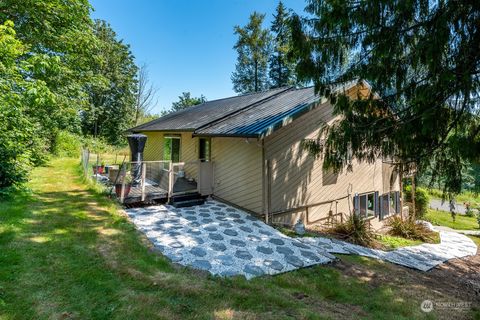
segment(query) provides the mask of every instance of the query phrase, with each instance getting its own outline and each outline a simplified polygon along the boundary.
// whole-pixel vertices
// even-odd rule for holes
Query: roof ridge
[[[295,87],[291,86],[287,86],[289,87],[285,87],[281,90],[278,88],[280,91],[274,94],[268,96],[263,99],[254,102],[238,110],[236,110],[220,118],[210,122],[206,124],[195,129],[193,133],[195,136],[195,133],[199,130],[201,130],[210,127],[226,120],[237,115],[254,107],[265,102],[275,98],[282,94],[292,90],[293,88],[295,91]]]
[[[269,89],[264,91],[244,93],[239,95],[222,98],[211,100],[206,101],[200,104],[199,104],[162,116],[158,118],[131,128],[127,131],[131,131],[141,129],[147,125],[151,125],[169,118],[187,111],[189,111],[194,108],[201,106],[207,103],[231,99],[259,94],[264,94],[270,91],[282,90],[278,92],[268,96],[262,100],[256,101],[258,102],[270,97],[274,96],[291,88],[291,87],[284,86],[286,87],[281,87]],[[245,108],[249,106],[248,104]],[[212,121],[212,123],[214,122],[216,121]],[[202,127],[196,128],[198,129]],[[207,126],[208,124],[204,125]]]

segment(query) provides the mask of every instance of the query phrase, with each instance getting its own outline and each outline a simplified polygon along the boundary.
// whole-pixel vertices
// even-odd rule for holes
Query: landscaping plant
[[[424,224],[418,223],[409,219],[404,219],[399,216],[395,216],[388,220],[387,225],[389,229],[388,233],[391,235],[413,240],[420,240],[426,242],[434,242],[437,237],[438,239],[438,234],[428,229]]]
[[[474,210],[471,205],[470,202],[465,202],[464,205],[466,209],[466,211],[465,215],[469,217],[475,217],[475,213]]]
[[[346,221],[335,226],[330,230],[330,233],[343,240],[356,244],[364,246],[371,246],[374,240],[374,236],[372,231],[367,221],[358,216],[359,215],[352,214]]]
[[[423,219],[425,216],[427,212],[429,206],[430,198],[427,190],[423,188],[419,187],[415,188],[415,217],[418,219]],[[405,197],[407,202],[411,202],[412,201],[411,196],[411,186],[406,186],[405,189]]]

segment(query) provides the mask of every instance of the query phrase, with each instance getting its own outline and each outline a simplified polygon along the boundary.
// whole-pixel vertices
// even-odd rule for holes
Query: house
[[[321,157],[316,159],[301,147],[304,139],[317,139],[321,125],[330,123],[335,120],[332,106],[326,98],[316,95],[313,87],[299,89],[288,87],[211,101],[171,114],[133,128],[130,132],[146,134],[147,140],[144,155],[144,161],[171,161],[174,167],[178,162],[174,180],[180,178],[195,183],[194,187],[203,195],[209,195],[228,204],[234,205],[274,223],[293,224],[301,218],[306,225],[334,223],[343,219],[352,212],[369,219],[374,227],[380,227],[386,217],[400,212],[398,175],[390,164],[379,159],[374,164],[354,162],[352,171],[335,174],[324,170]],[[371,89],[367,83],[355,81],[338,87],[334,90],[344,90],[350,97],[366,96]]]

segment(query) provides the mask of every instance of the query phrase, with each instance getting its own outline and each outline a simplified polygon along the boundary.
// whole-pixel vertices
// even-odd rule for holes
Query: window
[[[180,136],[165,136],[164,139],[164,160],[170,160],[173,162],[180,162],[180,145],[181,141]]]
[[[367,218],[376,216],[377,201],[378,193],[376,192],[372,192],[358,195],[360,194],[355,194],[354,199],[354,212],[363,218]]]
[[[211,160],[211,139],[209,138],[200,138],[199,141],[199,160],[203,162],[207,162]]]
[[[380,198],[380,206],[381,210],[380,219],[383,219],[391,215],[395,214],[399,214],[401,210],[400,205],[400,195],[398,191],[394,191],[387,193],[383,194]]]

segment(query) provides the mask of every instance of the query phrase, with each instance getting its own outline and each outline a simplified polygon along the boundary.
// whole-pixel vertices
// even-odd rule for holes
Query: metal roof
[[[322,103],[328,100],[316,94],[313,87],[298,89],[290,87],[274,89],[264,92],[239,96],[206,102],[163,117],[131,129],[132,132],[153,131],[190,131],[197,136],[253,137],[258,138],[266,136]],[[348,90],[356,85],[358,81],[352,81],[335,87],[332,91]]]
[[[231,136],[254,137],[259,137],[267,135],[282,126],[313,108],[320,98],[315,92],[313,87],[301,89],[292,89],[275,96],[267,101],[256,106],[242,110],[242,111],[206,126],[195,131],[193,135],[206,136]]]
[[[263,92],[241,95],[233,97],[209,101],[159,118],[149,122],[130,129],[129,131],[137,132],[148,131],[193,131],[203,126],[207,125],[224,117],[230,115],[243,109],[263,101],[279,93],[289,89],[284,87]]]

